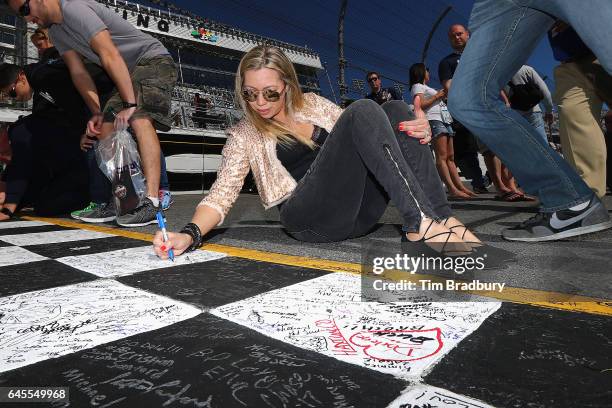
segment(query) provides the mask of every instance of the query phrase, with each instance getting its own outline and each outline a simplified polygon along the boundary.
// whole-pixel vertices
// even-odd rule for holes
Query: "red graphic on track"
[[[391,330],[363,331],[355,333],[349,338],[349,342],[356,346],[363,348],[363,352],[371,358],[383,361],[414,361],[419,360],[433,356],[441,350],[443,345],[441,337],[441,330],[437,328],[425,330]]]
[[[315,322],[315,324],[318,328],[327,333],[327,338],[332,346],[332,352],[336,355],[354,355],[358,353],[347,341],[342,334],[336,323],[334,319],[323,319]]]

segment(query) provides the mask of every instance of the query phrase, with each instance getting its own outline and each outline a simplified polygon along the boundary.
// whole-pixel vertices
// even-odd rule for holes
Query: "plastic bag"
[[[99,166],[103,173],[108,177],[112,184],[112,197],[118,215],[124,215],[137,207],[140,203],[145,194],[146,190],[145,178],[142,171],[140,158],[136,144],[131,135],[127,130],[122,130],[114,133],[109,137],[98,142],[96,148],[96,159]]]

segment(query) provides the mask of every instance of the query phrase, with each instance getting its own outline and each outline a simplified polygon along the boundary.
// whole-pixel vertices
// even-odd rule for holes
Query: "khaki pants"
[[[567,160],[576,170],[586,183],[600,198],[606,194],[606,144],[600,122],[603,101],[611,101],[612,87],[610,87],[610,77],[596,60],[564,63],[554,69],[556,88],[554,99],[559,108],[560,135],[564,156]]]

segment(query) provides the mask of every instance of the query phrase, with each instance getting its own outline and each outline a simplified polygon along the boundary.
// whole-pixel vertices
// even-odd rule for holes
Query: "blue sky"
[[[367,90],[367,84],[362,91],[353,87],[353,80],[364,80],[366,70],[376,70],[385,78],[383,84],[389,86],[395,82],[408,83],[408,67],[419,60],[427,35],[436,19],[449,4],[454,7],[443,21],[435,35],[426,61],[433,74],[433,85],[437,86],[437,67],[439,60],[451,52],[446,35],[447,27],[453,23],[467,24],[473,0],[349,0],[345,22],[345,52],[349,65],[346,78],[352,92],[349,96],[358,97]],[[337,97],[337,28],[340,0],[177,0],[171,0],[176,6],[191,10],[204,17],[241,28],[247,31],[300,45],[305,45],[319,53],[327,68],[320,76],[322,93],[329,97],[333,96],[329,83],[333,84]],[[548,76],[547,83],[552,86],[552,69],[556,65],[545,39],[528,62],[544,76]]]

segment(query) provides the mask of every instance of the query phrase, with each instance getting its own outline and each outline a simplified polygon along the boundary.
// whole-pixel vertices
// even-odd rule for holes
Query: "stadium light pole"
[[[423,51],[421,59],[421,63],[425,63],[430,44],[433,36],[435,32],[439,26],[442,21],[450,11],[451,11],[453,7],[452,6],[448,6],[440,15],[436,21],[435,22],[427,38]]]

